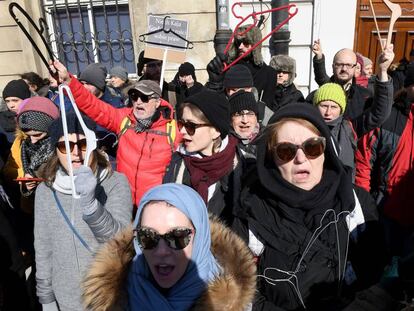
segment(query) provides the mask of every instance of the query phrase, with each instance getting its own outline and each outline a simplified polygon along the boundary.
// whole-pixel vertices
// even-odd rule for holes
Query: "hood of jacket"
[[[244,242],[234,233],[216,218],[211,215],[210,219],[211,237],[212,243],[211,248],[214,256],[220,265],[222,270],[219,276],[208,284],[207,288],[195,303],[192,309],[196,311],[218,310],[243,311],[252,302],[256,287],[256,267],[252,254]],[[83,282],[83,301],[88,310],[120,310],[127,305],[128,298],[125,286],[130,264],[135,254],[132,241],[133,233],[131,226],[120,233],[113,239],[104,245],[97,254]]]

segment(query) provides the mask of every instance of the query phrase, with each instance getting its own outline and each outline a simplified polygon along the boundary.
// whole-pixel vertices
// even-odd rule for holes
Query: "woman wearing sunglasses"
[[[67,121],[70,157],[75,177],[75,188],[79,198],[73,198],[71,178],[68,174],[69,168],[63,133],[62,118],[56,119],[49,129],[49,134],[54,147],[54,154],[39,175],[46,181],[39,185],[36,192],[35,209],[35,244],[37,295],[44,310],[82,310],[80,286],[80,282],[96,250],[122,228],[130,223],[132,210],[131,192],[127,180],[124,175],[111,171],[111,166],[106,156],[100,150],[94,150],[91,155],[89,163],[84,163],[87,143],[85,136],[75,113],[67,113]],[[89,129],[93,129],[93,123],[85,118],[84,120]]]
[[[242,311],[247,309],[254,295],[256,283],[256,269],[252,255],[243,241],[234,233],[215,218],[209,220],[205,204],[199,195],[188,186],[170,183],[154,187],[145,194],[141,200],[133,226],[118,235],[100,250],[85,279],[83,286],[84,291],[83,295],[85,306],[88,310],[120,310],[159,311],[214,310]]]
[[[380,236],[375,225],[377,219],[376,208],[368,194],[360,189],[354,189],[352,182],[352,171],[342,165],[336,154],[334,143],[329,130],[317,109],[313,106],[300,103],[293,103],[278,110],[272,118],[262,137],[258,140],[256,169],[248,175],[240,197],[241,209],[235,213],[238,217],[234,222],[234,229],[248,241],[250,248],[257,257],[258,267],[258,290],[260,294],[252,310],[298,310],[304,308],[311,310],[341,310],[347,300],[352,298],[356,288],[361,289],[378,280],[383,268],[379,244]]]
[[[178,127],[183,137],[183,141],[178,150],[173,156],[164,178],[164,183],[173,182],[185,184],[193,188],[200,194],[207,206],[209,211],[228,223],[232,222],[232,207],[238,196],[239,190],[238,182],[241,174],[241,164],[237,146],[238,140],[235,136],[229,134],[230,125],[229,106],[228,99],[214,91],[207,89],[187,98],[180,108]]]

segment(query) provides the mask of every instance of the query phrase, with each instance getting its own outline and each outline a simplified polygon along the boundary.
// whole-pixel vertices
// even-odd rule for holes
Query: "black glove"
[[[224,68],[225,55],[221,53],[218,53],[209,63],[207,66],[207,70],[209,77],[209,83],[212,84],[218,84],[222,85],[224,77],[224,75],[222,72]]]

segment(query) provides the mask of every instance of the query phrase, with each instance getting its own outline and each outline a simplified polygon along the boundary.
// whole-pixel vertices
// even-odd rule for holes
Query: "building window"
[[[100,62],[106,66],[108,70],[115,66],[121,66],[127,69],[128,72],[135,74],[136,67],[134,54],[128,3],[125,1],[87,1],[83,0],[71,1],[50,1],[44,1],[45,14],[49,28],[49,37],[53,50],[58,57],[67,67],[72,73],[79,73],[90,63]]]

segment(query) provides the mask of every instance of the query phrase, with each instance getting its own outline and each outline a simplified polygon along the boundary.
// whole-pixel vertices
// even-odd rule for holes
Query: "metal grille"
[[[128,1],[112,1],[72,0],[73,1],[44,0],[43,4],[45,15],[49,28],[49,41],[56,55],[68,68],[72,73],[80,73],[88,64],[98,62],[103,64],[109,69],[115,66],[121,66],[127,69],[128,72],[135,73],[136,69],[129,13]]]

